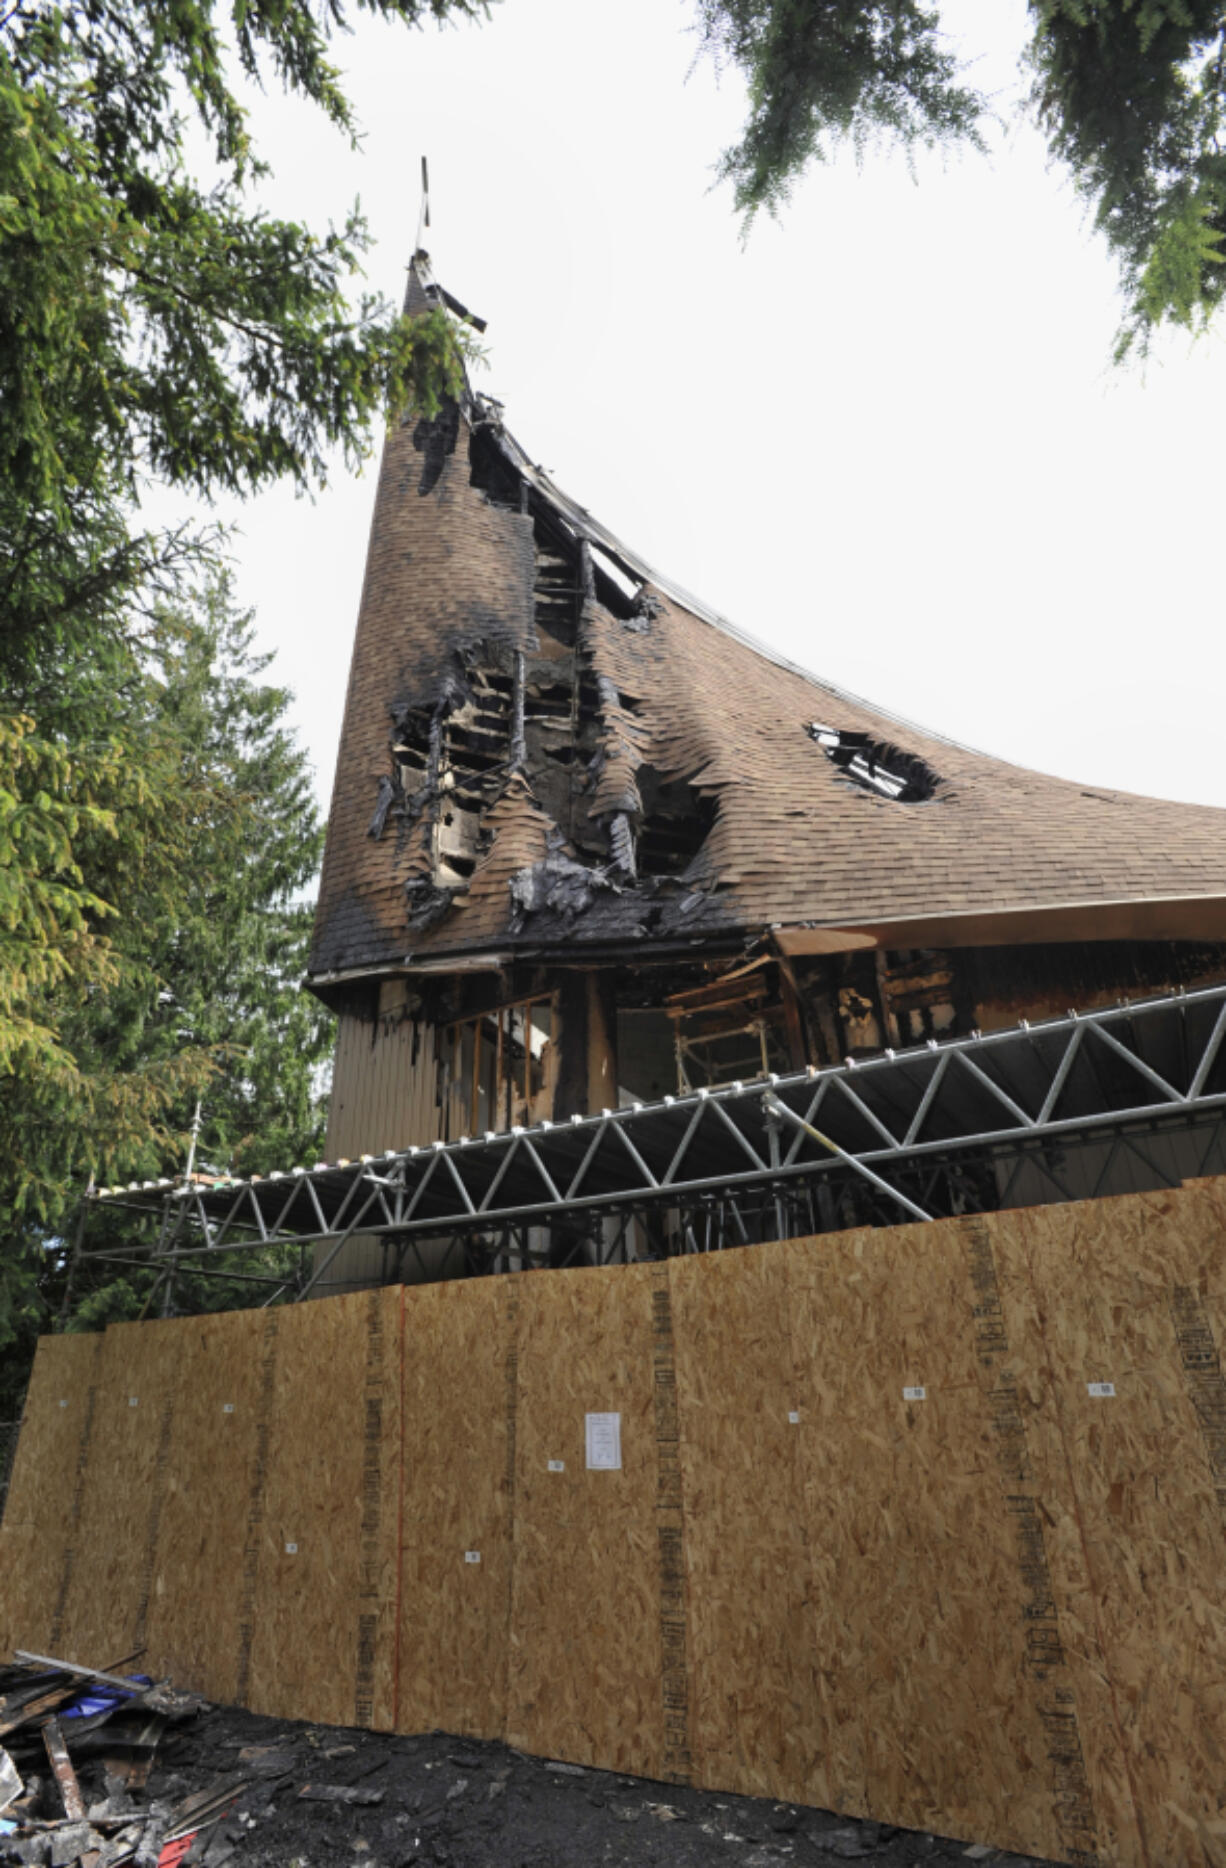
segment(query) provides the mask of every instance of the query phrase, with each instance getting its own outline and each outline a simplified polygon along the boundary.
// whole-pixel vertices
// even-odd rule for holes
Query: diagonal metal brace
[[[859,1174],[901,1206],[915,1218],[922,1221],[931,1221],[933,1217],[855,1157],[795,1113],[772,1092],[767,1090],[761,1098],[763,1107],[772,1114],[787,1121],[807,1134],[832,1153],[842,1159]]]

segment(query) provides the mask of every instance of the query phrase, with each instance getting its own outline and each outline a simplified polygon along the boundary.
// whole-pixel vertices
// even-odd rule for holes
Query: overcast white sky
[[[264,194],[269,209],[320,223],[360,196],[376,237],[369,282],[399,297],[417,223],[419,155],[431,161],[434,273],[488,322],[489,367],[478,375],[531,455],[642,555],[730,618],[816,673],[927,726],[1022,763],[1102,785],[1226,805],[1220,722],[1225,655],[1220,551],[1226,336],[1168,342],[1143,374],[1109,365],[1119,311],[1113,265],[1034,130],[1013,123],[996,137],[992,157],[921,160],[915,181],[902,158],[840,159],[799,186],[785,218],[742,241],[727,189],[711,191],[712,165],[743,116],[740,82],[694,62],[689,6],[666,0],[502,0],[489,25],[413,34],[364,21],[337,49],[367,133],[355,155],[310,112],[271,94],[257,104],[254,130],[277,175]],[[277,491],[242,510],[237,583],[286,684],[328,800],[376,477],[373,462],[360,477],[338,474],[314,504]],[[1025,0],[944,0],[947,25],[1006,114],[1021,88],[1015,57],[1025,35]]]

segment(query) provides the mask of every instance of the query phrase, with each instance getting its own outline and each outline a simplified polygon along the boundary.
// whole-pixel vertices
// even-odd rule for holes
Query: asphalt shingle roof
[[[594,822],[634,805],[644,764],[715,801],[714,825],[690,868],[677,880],[626,885],[604,875],[581,911],[515,914],[510,884],[517,872],[569,846],[532,790],[532,772],[509,774],[484,817],[484,852],[468,887],[429,925],[411,926],[404,883],[426,869],[422,823],[367,835],[381,776],[391,773],[390,728],[397,709],[431,707],[473,658],[538,649],[534,602],[537,556],[531,514],[498,504],[471,482],[469,451],[473,422],[489,422],[489,409],[470,404],[455,429],[453,449],[427,471],[423,430],[409,421],[390,431],[382,463],[330,819],[312,959],[314,976],[481,948],[516,946],[565,955],[632,942],[638,952],[757,929],[894,928],[893,944],[918,944],[905,924],[933,922],[948,940],[959,916],[981,941],[988,918],[1016,925],[1044,910],[1072,915],[1083,934],[1226,935],[1226,811],[1113,793],[1029,771],[901,723],[761,649],[647,567],[548,481],[505,431],[495,430],[505,463],[561,532],[614,558],[651,600],[632,623],[591,597],[584,607],[580,637],[583,665],[602,678],[601,761],[586,782],[585,806]],[[931,799],[907,804],[870,793],[840,770],[807,732],[812,721],[919,755],[938,779]]]

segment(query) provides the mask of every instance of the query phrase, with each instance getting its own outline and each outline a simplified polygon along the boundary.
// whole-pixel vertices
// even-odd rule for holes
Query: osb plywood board
[[[1020,1214],[1008,1213],[964,1220],[960,1227],[975,1295],[976,1330],[1004,1502],[1013,1531],[1018,1571],[1026,1591],[1020,1636],[1025,1662],[1021,1679],[1042,1720],[1043,1740],[1032,1760],[1035,1781],[1045,1797],[1057,1835],[1050,1852],[1075,1862],[1111,1861],[1125,1868],[1142,1860],[1142,1836],[1121,1745],[1105,1655],[1088,1601],[1080,1531],[1077,1479],[1062,1442],[1044,1429],[1051,1404],[1051,1373],[1043,1331],[1047,1305],[1030,1280],[1014,1246]]]
[[[247,1499],[245,1572],[252,1584],[247,1604],[251,1635],[243,1700],[251,1709],[277,1716],[388,1729],[392,1723],[399,1475],[400,1293],[392,1287],[266,1312],[257,1453]]]
[[[97,1366],[94,1409],[73,1564],[54,1650],[61,1658],[100,1667],[145,1644],[177,1386],[175,1332],[153,1324],[112,1324],[105,1334]]]
[[[653,1267],[637,1266],[536,1274],[518,1280],[518,1398],[515,1459],[514,1552],[507,1730],[509,1743],[548,1757],[659,1777],[665,1773],[660,1548],[656,1522],[659,1470],[653,1365]],[[589,1466],[585,1422],[593,1414],[619,1417],[620,1465]]]
[[[797,1467],[795,1511],[805,1532],[812,1621],[806,1632],[815,1672],[815,1705],[809,1769],[812,1802],[850,1814],[866,1814],[873,1801],[866,1778],[862,1604],[866,1594],[860,1545],[854,1540],[846,1506],[860,1479],[860,1466],[878,1450],[858,1436],[845,1462],[838,1455],[844,1432],[839,1426],[849,1387],[848,1373],[856,1358],[848,1325],[844,1266],[826,1254],[827,1241],[806,1240],[773,1248],[779,1262],[785,1307],[785,1359],[790,1369],[789,1404],[790,1444]]]
[[[823,1704],[829,1708],[832,1804],[889,1821],[1061,1859],[1088,1859],[1081,1790],[1063,1756],[1067,1676],[1055,1663],[1039,1526],[1054,1509],[1069,1516],[1072,1498],[1062,1460],[1049,1469],[1027,1448],[1017,1392],[1033,1365],[1006,1338],[990,1264],[955,1221],[798,1241],[785,1247],[793,1338],[798,1361],[808,1345],[808,1382],[798,1382],[818,1620],[817,1653]]]
[[[51,1605],[56,1590],[55,1573],[60,1561],[60,1545],[58,1541],[49,1548],[29,1523],[17,1524],[0,1523],[0,1654],[8,1656],[16,1646],[46,1653],[51,1622]]]
[[[260,1437],[264,1338],[270,1313],[246,1310],[149,1325],[174,1338],[176,1403],[172,1420],[147,1629],[145,1670],[168,1675],[180,1686],[228,1704],[238,1700],[245,1604],[243,1575],[249,1498]]]
[[[826,1802],[829,1731],[824,1728],[817,1687],[814,1604],[798,1426],[788,1417],[800,1408],[791,1361],[785,1255],[782,1247],[766,1246],[670,1261],[688,1583],[692,1745],[698,1781],[747,1794]]]
[[[1195,1418],[1202,1455],[1200,1499],[1207,1520],[1215,1522],[1226,1541],[1226,1381],[1221,1364],[1226,1341],[1226,1179],[1198,1183],[1171,1205],[1180,1240],[1183,1276],[1170,1292],[1171,1318],[1181,1379]],[[1211,1715],[1204,1671],[1198,1667],[1195,1685],[1195,1709],[1184,1704],[1180,1712],[1194,1710],[1202,1743],[1210,1741],[1219,1792],[1226,1775],[1222,1753],[1226,1747],[1220,1695],[1214,1688]],[[1204,1850],[1209,1860],[1220,1860],[1223,1846],[1220,1819],[1207,1810],[1202,1820],[1209,1832]],[[1221,1657],[1221,1620],[1218,1614],[1216,1654]],[[1212,1499],[1204,1485],[1206,1477],[1212,1489]]]
[[[42,1337],[37,1346],[0,1534],[0,1654],[8,1655],[14,1646],[47,1653],[62,1623],[63,1605],[76,1559],[77,1537],[96,1401],[96,1373],[103,1342],[101,1333]]]
[[[480,1738],[500,1738],[505,1728],[511,1561],[510,1513],[514,1474],[516,1371],[514,1316],[520,1279],[499,1277],[445,1283],[404,1290],[401,1569],[395,1729],[411,1733],[437,1729]]]
[[[1218,1356],[1225,1321],[1219,1197],[1196,1189],[1005,1215],[997,1251],[1027,1275],[1040,1317],[1048,1377],[1035,1428],[1068,1461],[1076,1491],[1076,1520],[1061,1543],[1053,1540],[1053,1570],[1089,1642],[1100,1652],[1110,1687],[1110,1710],[1140,1841],[1129,1858],[1154,1865],[1226,1862],[1226,1606],[1223,1602],[1226,1394]]]

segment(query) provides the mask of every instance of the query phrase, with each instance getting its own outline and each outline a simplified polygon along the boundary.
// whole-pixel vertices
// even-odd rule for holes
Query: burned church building
[[[346,704],[308,983],[338,1016],[327,1161],[485,1135],[964,1036],[1226,979],[1226,819],[1219,810],[1126,796],[1025,770],[898,721],[791,665],[660,576],[551,482],[510,434],[497,401],[470,392],[430,420],[411,413],[386,436]],[[409,308],[424,309],[438,293],[420,254],[410,276]]]

